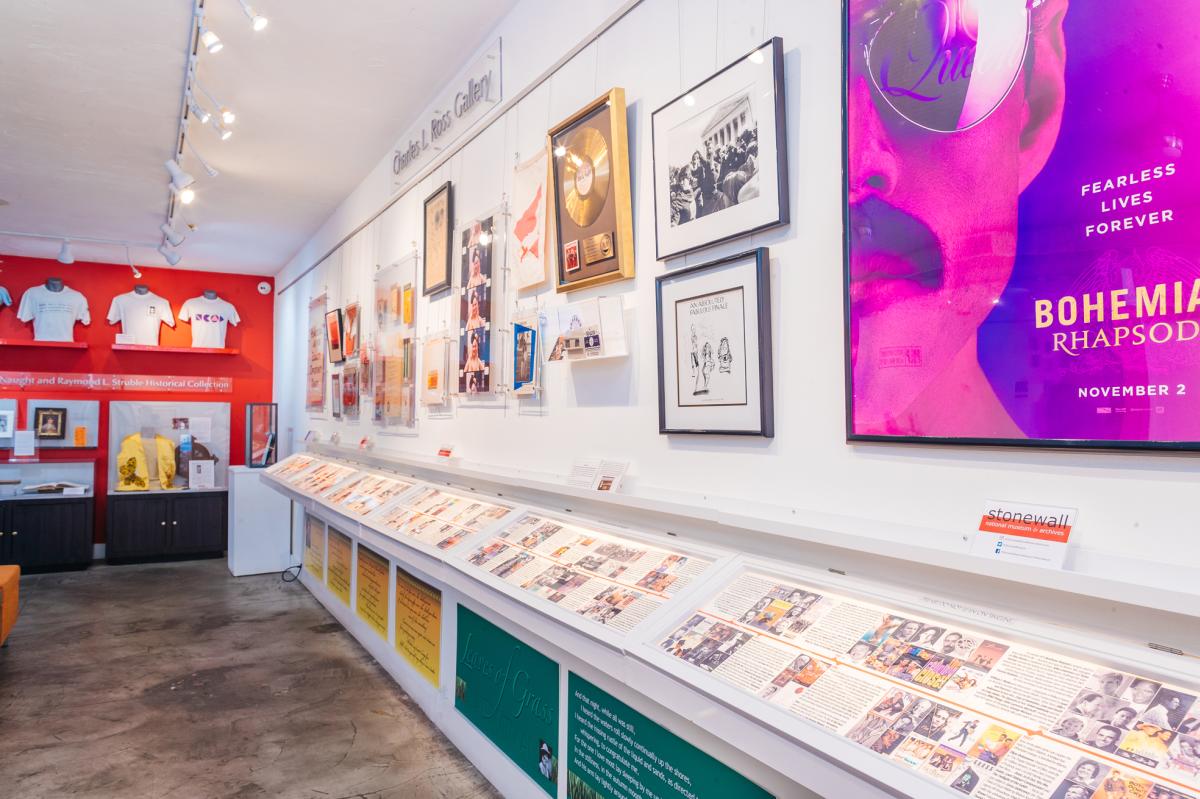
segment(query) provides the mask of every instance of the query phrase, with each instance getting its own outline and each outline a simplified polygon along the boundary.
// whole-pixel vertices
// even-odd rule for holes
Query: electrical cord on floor
[[[295,564],[282,571],[280,576],[282,581],[286,583],[294,582],[299,579],[302,566],[301,564]]]

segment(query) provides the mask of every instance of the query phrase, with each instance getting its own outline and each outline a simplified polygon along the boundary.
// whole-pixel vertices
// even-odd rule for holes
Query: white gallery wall
[[[879,540],[964,549],[988,498],[1079,508],[1070,567],[1102,576],[1171,574],[1180,589],[1200,566],[1189,505],[1198,492],[1195,456],[846,443],[845,432],[842,278],[841,5],[837,0],[644,0],[394,204],[388,211],[277,298],[276,384],[283,455],[300,448],[310,429],[325,443],[335,434],[349,447],[368,436],[376,454],[394,452],[428,456],[450,443],[464,462],[494,471],[564,476],[575,459],[601,457],[631,462],[623,493],[645,496],[693,494],[697,503],[788,515],[859,529]],[[511,187],[514,165],[544,147],[547,129],[614,85],[625,88],[628,106],[637,278],[560,296],[550,287],[518,297],[510,285],[496,309],[501,327],[514,311],[600,296],[623,297],[631,356],[617,361],[547,365],[540,401],[505,399],[484,403],[453,400],[449,411],[431,415],[421,407],[416,436],[401,436],[372,423],[368,396],[359,421],[337,421],[304,408],[308,300],[327,292],[330,308],[361,302],[364,340],[373,328],[373,278],[377,264],[386,266],[421,247],[422,200],[439,184],[452,179],[457,225],[491,213]],[[785,51],[791,224],[665,264],[656,262],[650,128],[652,111],[773,35],[782,38]],[[773,299],[776,435],[770,439],[658,434],[654,278],[667,270],[760,246],[770,248]],[[607,0],[572,3],[523,0],[494,33],[503,39],[503,99],[511,99],[629,3]],[[392,191],[391,151],[278,276],[284,287],[386,203]],[[416,326],[419,336],[432,335],[453,325],[455,297],[419,298]],[[446,54],[446,74],[453,75],[476,54]],[[504,382],[511,378],[511,357],[504,349]],[[397,138],[416,120],[397,119]]]

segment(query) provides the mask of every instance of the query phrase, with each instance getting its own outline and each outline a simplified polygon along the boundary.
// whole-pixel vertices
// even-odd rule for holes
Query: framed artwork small
[[[328,346],[329,359],[331,363],[340,363],[345,360],[343,332],[343,319],[341,308],[326,312],[325,318],[326,326],[326,338]]]
[[[427,296],[449,289],[451,285],[453,238],[453,207],[452,184],[448,180],[424,201],[423,235],[424,239],[423,262],[423,295]]]
[[[36,408],[35,412],[34,429],[36,439],[63,440],[65,436],[67,419],[67,410],[63,408]]]
[[[769,253],[763,247],[657,277],[656,296],[658,326],[659,432],[773,437],[773,398]]]
[[[359,355],[360,345],[360,321],[361,315],[359,302],[347,304],[344,313],[343,346],[343,355],[345,359],[355,358]]]

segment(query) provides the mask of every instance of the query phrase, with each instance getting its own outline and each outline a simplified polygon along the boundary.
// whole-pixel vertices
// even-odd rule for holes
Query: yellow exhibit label
[[[437,688],[440,683],[441,591],[396,567],[395,629],[395,645],[397,650],[415,670]]]
[[[356,613],[365,622],[382,638],[387,638],[389,562],[387,558],[360,544],[357,558]]]
[[[304,556],[304,565],[308,572],[318,579],[324,581],[326,530],[324,523],[312,516],[306,516]]]
[[[327,570],[326,581],[328,588],[349,607],[350,601],[352,558],[352,541],[348,536],[332,528],[328,528],[327,557]]]

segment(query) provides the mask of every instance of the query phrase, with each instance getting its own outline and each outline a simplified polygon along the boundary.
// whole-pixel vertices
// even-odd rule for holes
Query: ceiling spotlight
[[[168,248],[167,244],[165,243],[159,246],[157,250],[163,257],[170,266],[175,266],[180,262],[181,258],[180,254]]]
[[[229,129],[221,122],[215,119],[213,119],[211,123],[212,127],[217,131],[222,141],[226,141],[233,135],[233,131]]]
[[[171,186],[178,192],[182,192],[195,182],[194,177],[184,171],[177,160],[173,158],[165,162],[165,166],[171,177]]]
[[[189,93],[188,104],[191,114],[202,124],[208,124],[213,115],[199,104]]]
[[[259,14],[244,0],[239,0],[243,11],[250,20],[254,31],[258,32],[263,30],[268,26],[269,22],[268,18]]]
[[[160,230],[171,245],[176,247],[184,242],[185,236],[181,234],[173,228],[169,222],[165,222],[160,225]]]
[[[231,125],[236,121],[236,116],[233,110],[227,107],[221,107],[220,112],[222,122],[226,125]]]
[[[58,262],[69,265],[74,263],[74,259],[69,240],[64,239],[57,257]]]
[[[216,33],[201,26],[200,39],[201,43],[207,50],[211,54],[215,54],[221,51],[224,46],[219,37]]]
[[[195,198],[195,191],[189,187],[181,189],[176,188],[173,184],[169,184],[181,204],[186,205],[191,204]]]

